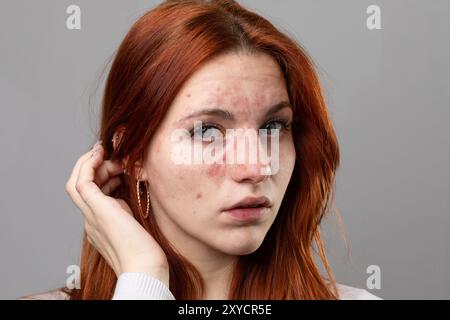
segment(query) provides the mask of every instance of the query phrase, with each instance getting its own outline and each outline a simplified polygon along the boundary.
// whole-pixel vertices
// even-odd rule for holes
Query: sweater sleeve
[[[119,275],[112,300],[175,300],[175,298],[167,286],[157,279],[145,273],[126,272]]]

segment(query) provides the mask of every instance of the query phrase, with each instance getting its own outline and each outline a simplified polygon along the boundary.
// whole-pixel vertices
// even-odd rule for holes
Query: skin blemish
[[[199,199],[203,196],[202,195],[201,193],[197,193],[196,196],[197,199]]]
[[[191,94],[189,93],[185,95],[187,96],[185,97],[190,98],[191,96]]]
[[[206,171],[206,172],[209,177],[215,177],[219,174],[221,169],[221,165],[219,164],[213,164],[209,166],[209,167]]]

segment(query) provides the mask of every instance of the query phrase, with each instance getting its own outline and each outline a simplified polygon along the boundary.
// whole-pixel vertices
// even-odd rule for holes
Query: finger
[[[77,161],[66,184],[66,189],[71,189],[75,190],[75,183],[77,179],[81,165],[81,164],[89,158],[92,152],[91,151],[93,150],[91,150],[81,156]]]
[[[101,188],[102,192],[107,195],[108,195],[118,187],[121,183],[121,179],[118,177],[114,177],[105,183]]]
[[[96,168],[97,169],[103,161],[104,151],[103,146],[98,145],[89,158],[83,162],[80,168],[78,177],[76,182],[75,187],[81,198],[87,205],[91,209],[91,213],[95,213],[95,207],[101,207],[102,203],[104,204],[106,200],[105,196],[97,185],[94,181]],[[86,217],[89,219],[92,217]]]
[[[90,151],[82,155],[77,161],[67,182],[66,181],[65,189],[76,206],[84,213],[90,210],[88,206],[84,202],[79,194],[76,189],[76,183],[79,173],[81,165],[92,155],[92,149]]]
[[[109,180],[113,177],[123,173],[123,167],[121,163],[117,161],[107,160],[100,165],[96,171],[95,176],[94,182],[99,186],[101,187]]]

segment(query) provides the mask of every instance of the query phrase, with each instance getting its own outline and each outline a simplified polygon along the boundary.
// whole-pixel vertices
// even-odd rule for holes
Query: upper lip
[[[258,206],[269,207],[273,206],[269,198],[265,196],[261,196],[259,197],[247,197],[243,199],[231,206],[225,209],[225,211],[234,209],[236,208],[245,207]]]

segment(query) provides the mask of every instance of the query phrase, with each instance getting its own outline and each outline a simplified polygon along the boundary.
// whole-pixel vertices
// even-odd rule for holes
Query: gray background
[[[350,247],[350,257],[346,253],[335,219],[330,218],[325,226],[328,252],[338,282],[365,288],[367,265],[378,265],[381,269],[381,290],[370,291],[386,299],[450,298],[450,255],[448,230],[450,226],[450,127],[448,123],[450,117],[449,62],[450,1],[385,0],[367,1],[362,0],[344,1],[322,0],[298,1],[249,0],[240,2],[260,13],[304,45],[317,63],[340,143],[342,160],[337,182],[337,203],[345,225]],[[133,22],[157,1],[63,0],[2,0],[0,4],[0,85],[1,104],[0,149],[1,196],[0,209],[0,298],[9,299],[65,285],[67,266],[78,263],[82,224],[81,215],[64,191],[64,186],[77,158],[95,142],[100,97],[103,86],[102,70]],[[381,6],[382,30],[369,31],[366,27],[366,9],[371,3]],[[71,3],[81,6],[82,29],[71,31],[66,29],[66,9]]]

